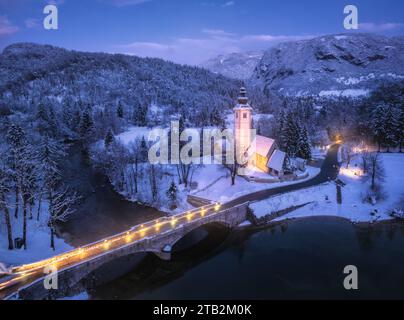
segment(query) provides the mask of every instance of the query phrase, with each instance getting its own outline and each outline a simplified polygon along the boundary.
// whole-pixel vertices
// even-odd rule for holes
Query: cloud
[[[134,5],[137,5],[152,1],[153,0],[103,0],[107,2],[108,2],[117,7],[122,7]]]
[[[262,34],[260,35],[250,35],[244,36],[243,35],[242,40],[246,42],[251,42],[272,43],[277,43],[291,41],[310,39],[314,37],[313,35],[299,36],[289,36],[281,35],[275,36],[266,34]]]
[[[242,36],[219,29],[201,29],[202,36],[193,38],[175,38],[170,41],[164,42],[133,42],[133,43],[115,46],[115,52],[117,52],[144,57],[155,57],[180,63],[195,65],[199,64],[211,58],[219,55],[252,50],[259,50],[266,49],[278,43],[287,41],[311,38],[314,36],[277,36],[261,34],[262,35],[246,35]]]
[[[52,5],[57,5],[55,6],[62,5],[65,3],[65,0],[45,0],[45,3]]]
[[[224,31],[225,30],[217,29],[204,29],[203,28],[202,33],[212,36],[217,37],[231,37],[236,35],[236,34]]]
[[[26,28],[32,29],[33,28],[37,28],[35,27],[39,26],[39,20],[34,18],[29,18],[24,21]]]
[[[13,34],[19,31],[19,28],[11,23],[8,19],[7,16],[0,16],[0,36],[4,36]]]
[[[373,32],[382,32],[395,30],[403,27],[403,23],[383,23],[379,24],[371,22],[367,22],[369,23],[363,23],[359,24],[359,29],[360,31]]]
[[[223,4],[222,5],[223,8],[228,7],[230,7],[235,5],[235,1],[229,1]]]

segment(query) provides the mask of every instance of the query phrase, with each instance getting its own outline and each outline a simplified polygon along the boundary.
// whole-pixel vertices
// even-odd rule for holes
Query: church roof
[[[268,157],[271,149],[274,145],[275,144],[275,140],[268,138],[263,136],[257,135],[255,141],[255,146],[256,150],[255,152],[260,155],[264,157]]]
[[[282,171],[286,155],[286,153],[277,149],[277,150],[274,151],[267,164],[268,168],[273,169],[278,171]]]

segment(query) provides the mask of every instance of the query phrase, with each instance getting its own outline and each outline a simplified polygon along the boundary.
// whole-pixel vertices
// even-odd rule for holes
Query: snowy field
[[[56,249],[54,252],[50,247],[50,232],[46,222],[46,214],[47,206],[45,202],[42,205],[42,210],[39,221],[36,220],[37,206],[33,207],[34,219],[27,219],[27,250],[21,249],[8,250],[7,233],[5,223],[1,222],[0,225],[0,262],[8,266],[14,266],[33,262],[48,258],[57,254],[74,249],[63,241],[65,240],[55,237],[55,243]],[[11,210],[12,222],[13,238],[22,237],[23,226],[22,225],[22,215],[20,211],[19,219],[14,219],[14,210]]]
[[[311,203],[303,207],[274,220],[277,221],[296,218],[315,216],[333,216],[347,219],[353,222],[372,222],[392,219],[390,213],[395,209],[403,209],[404,205],[404,173],[402,169],[404,164],[404,154],[383,154],[382,156],[386,177],[384,185],[384,191],[386,194],[386,199],[380,201],[374,205],[362,202],[363,196],[368,186],[358,174],[361,171],[355,165],[355,159],[351,161],[352,165],[348,169],[342,168],[339,177],[347,185],[342,190],[342,205],[337,204],[336,195],[336,186],[333,182],[277,196],[250,205],[257,217],[261,217],[267,214],[303,204]]]
[[[191,189],[178,184],[178,177],[176,165],[160,165],[155,167],[159,172],[157,175],[158,195],[158,199],[153,201],[151,197],[150,184],[150,173],[147,164],[142,164],[140,169],[139,178],[139,189],[137,194],[133,196],[122,193],[123,196],[132,201],[138,201],[152,206],[162,211],[169,213],[176,213],[188,210],[192,207],[187,203],[187,197],[189,194],[198,196],[206,199],[223,203],[244,195],[258,191],[297,183],[311,179],[320,173],[320,169],[308,166],[306,172],[301,172],[298,176],[304,176],[301,180],[286,182],[269,182],[265,183],[251,182],[240,176],[236,177],[236,182],[234,186],[231,185],[231,181],[230,172],[222,165],[217,164],[193,165],[190,182],[197,187]],[[143,127],[131,127],[125,132],[115,137],[121,142],[128,147],[136,140],[140,140],[144,136],[147,141],[150,129]],[[166,193],[173,181],[178,188],[177,199],[177,209],[170,210]],[[256,178],[270,177],[267,174],[254,172]],[[129,165],[124,176],[129,176],[132,170]],[[259,118],[263,115],[255,115]]]
[[[320,173],[320,169],[308,166],[306,172],[309,175],[304,179],[295,181],[281,182],[267,183],[249,182],[244,178],[237,175],[235,185],[231,186],[231,180],[230,176],[226,175],[229,172],[222,166],[208,165],[196,175],[196,181],[198,181],[198,191],[191,193],[200,197],[219,202],[224,203],[245,195],[259,191],[276,188],[282,186],[291,185],[312,179]],[[216,183],[210,185],[208,184],[216,181]],[[206,188],[207,184],[209,187]]]

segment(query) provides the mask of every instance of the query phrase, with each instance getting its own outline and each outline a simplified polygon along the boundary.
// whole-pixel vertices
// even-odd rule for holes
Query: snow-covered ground
[[[13,265],[14,266],[33,262],[48,258],[57,254],[71,250],[73,248],[65,243],[63,239],[55,238],[55,243],[56,249],[54,252],[50,247],[50,232],[46,222],[47,203],[43,202],[39,221],[36,220],[37,206],[33,207],[34,219],[27,219],[27,250],[21,249],[8,250],[7,233],[6,226],[2,218],[0,225],[0,263],[3,263],[7,266]],[[23,228],[22,223],[22,215],[20,211],[19,219],[14,219],[14,210],[10,210],[10,213],[12,221],[13,238],[22,237],[22,232]]]
[[[218,164],[193,165],[193,172],[190,176],[190,184],[193,188],[185,188],[184,185],[179,185],[177,167],[174,165],[158,165],[155,167],[156,171],[158,195],[156,200],[151,197],[150,165],[146,164],[139,164],[138,193],[127,192],[128,194],[122,193],[123,196],[132,201],[137,201],[151,205],[160,210],[170,213],[176,213],[185,211],[191,208],[187,201],[188,194],[194,195],[214,201],[226,202],[241,196],[258,191],[298,183],[315,177],[320,171],[320,169],[311,167],[307,167],[306,172],[300,172],[301,179],[296,181],[284,182],[269,182],[265,183],[251,182],[240,176],[236,177],[236,182],[234,186],[231,185],[231,179],[229,171],[222,165]],[[150,129],[142,127],[131,127],[125,132],[115,137],[125,145],[130,147],[131,143],[144,137],[147,142]],[[171,204],[166,195],[172,181],[176,184],[178,190],[176,203],[177,207],[175,210],[170,210]],[[132,169],[129,165],[125,173],[125,177],[126,181],[130,180]],[[269,178],[269,175],[256,172],[250,175],[259,178]],[[99,147],[103,147],[102,142],[99,142]],[[202,163],[206,163],[204,158]],[[256,115],[260,117],[263,115]]]
[[[363,196],[368,187],[368,183],[363,181],[363,177],[360,176],[361,172],[357,165],[358,158],[352,160],[348,169],[342,168],[340,174],[339,179],[346,183],[346,186],[342,188],[342,205],[337,204],[336,194],[336,185],[333,183],[328,183],[313,187],[293,192],[280,195],[252,204],[251,207],[258,218],[271,213],[292,207],[310,203],[305,206],[276,219],[275,221],[287,219],[316,216],[333,216],[347,219],[353,222],[368,222],[386,220],[391,219],[390,213],[395,209],[403,209],[404,205],[404,173],[402,169],[404,164],[404,154],[382,154],[386,176],[384,187],[387,198],[374,205],[363,202]]]
[[[226,169],[222,166],[208,165],[195,176],[195,181],[198,181],[198,191],[193,192],[196,196],[223,203],[227,202],[242,196],[248,194],[267,189],[276,188],[282,186],[290,185],[302,182],[313,178],[320,173],[320,169],[308,166],[306,171],[309,175],[304,179],[294,181],[267,183],[250,182],[240,176],[237,175],[235,185],[231,186],[231,179]],[[209,185],[208,182],[212,182],[216,180],[216,183]],[[206,188],[207,185],[210,187]]]
[[[150,131],[150,129],[146,127],[138,127],[132,126],[134,127],[131,127],[126,131],[116,137],[116,139],[122,143],[122,144],[127,145],[136,141],[136,140],[140,140],[144,137],[147,141]]]

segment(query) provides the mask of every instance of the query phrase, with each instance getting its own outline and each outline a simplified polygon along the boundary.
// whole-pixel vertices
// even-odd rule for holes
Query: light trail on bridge
[[[5,281],[0,282],[0,293],[6,289],[15,288],[15,291],[45,276],[45,268],[50,266],[60,271],[79,264],[88,261],[108,252],[148,239],[155,237],[169,231],[174,230],[194,221],[208,217],[218,213],[223,205],[219,203],[215,203],[175,215],[157,219],[132,227],[131,229],[121,233],[75,249],[59,255],[37,262],[15,267],[12,268],[10,273]]]

